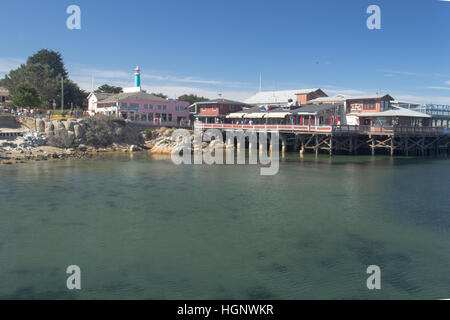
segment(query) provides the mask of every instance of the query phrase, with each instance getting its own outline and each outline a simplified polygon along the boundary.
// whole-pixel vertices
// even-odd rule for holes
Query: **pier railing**
[[[200,123],[196,122],[194,126],[195,128],[206,129],[239,130],[270,131],[309,133],[325,133],[348,134],[386,135],[439,135],[450,134],[449,129],[440,127],[425,127],[403,126],[385,126],[355,125],[301,125],[279,124],[210,124]]]

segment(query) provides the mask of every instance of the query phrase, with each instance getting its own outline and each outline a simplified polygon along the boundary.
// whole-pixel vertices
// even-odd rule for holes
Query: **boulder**
[[[131,145],[129,148],[129,152],[136,152],[141,151],[143,150],[139,147],[135,145]]]
[[[37,119],[36,122],[36,128],[39,133],[44,133],[45,131],[45,121],[42,119]]]
[[[76,124],[75,123],[73,133],[74,131],[74,136],[76,139],[80,139],[83,138],[85,131],[83,126],[79,124]]]
[[[53,126],[54,124],[54,129],[55,131],[60,130],[64,130],[66,129],[63,123],[61,123],[63,122],[59,120],[55,120],[53,121],[52,122]]]
[[[46,123],[45,130],[45,134],[49,136],[52,136],[54,133],[54,126],[51,122],[47,122],[49,123]]]
[[[74,125],[77,123],[70,119],[68,121],[64,121],[63,124],[66,130],[69,131],[74,131]]]
[[[73,131],[67,131],[67,141],[69,145],[73,145],[75,139],[75,135]]]

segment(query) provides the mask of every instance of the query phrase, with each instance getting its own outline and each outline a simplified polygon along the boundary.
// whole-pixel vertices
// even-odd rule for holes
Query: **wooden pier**
[[[324,126],[306,125],[264,125],[258,124],[254,125],[244,124],[206,124],[196,123],[194,128],[203,130],[210,129],[218,129],[224,131],[253,131],[257,133],[262,132],[278,132],[280,136],[282,154],[287,151],[299,151],[301,156],[308,150],[313,152],[317,155],[321,153],[336,154],[369,154],[373,155],[382,154],[412,156],[439,155],[450,155],[450,129],[441,127],[413,127],[391,126],[356,126],[342,125],[334,126],[328,125]]]

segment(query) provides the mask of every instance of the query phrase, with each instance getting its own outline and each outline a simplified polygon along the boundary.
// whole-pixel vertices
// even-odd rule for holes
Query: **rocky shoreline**
[[[6,164],[23,163],[29,161],[37,161],[75,159],[87,159],[92,158],[101,153],[126,152],[132,153],[139,152],[147,152],[151,154],[170,155],[180,141],[173,141],[172,134],[177,129],[164,127],[153,129],[141,130],[129,122],[104,117],[62,121],[57,120],[53,121],[46,119],[21,119],[19,125],[22,127],[17,129],[23,134],[12,139],[0,139],[0,164]],[[220,141],[214,141],[210,143],[203,142],[202,150],[208,147],[218,148],[227,148],[226,144]],[[194,132],[189,130],[191,143],[194,138]]]
[[[37,161],[73,159],[86,159],[93,158],[97,153],[118,152],[138,152],[146,150],[145,141],[140,131],[127,122],[102,117],[78,120],[72,119],[65,121],[42,119],[21,119],[6,128],[0,128],[0,132],[16,132],[21,134],[10,137],[0,137],[0,164],[9,164],[22,163],[30,161]]]

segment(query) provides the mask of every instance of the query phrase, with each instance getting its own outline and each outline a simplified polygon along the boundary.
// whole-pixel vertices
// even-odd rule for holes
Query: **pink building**
[[[88,98],[89,102],[89,113],[92,115],[97,114],[118,115],[125,119],[137,122],[158,125],[186,125],[189,121],[189,103],[172,99],[164,99],[141,91],[139,92],[134,92],[115,94],[95,93],[91,93]]]
[[[177,125],[187,125],[189,122],[189,103],[172,99],[165,99],[142,91],[140,84],[140,68],[135,69],[136,86],[131,88],[125,88],[123,93],[116,94],[108,93],[91,93],[88,97],[89,104],[88,111],[90,115],[101,114],[120,116],[121,117],[135,122],[166,126]]]

